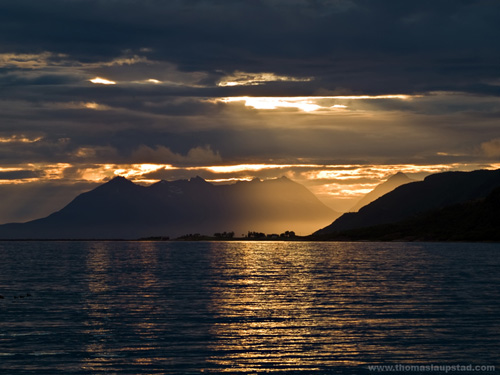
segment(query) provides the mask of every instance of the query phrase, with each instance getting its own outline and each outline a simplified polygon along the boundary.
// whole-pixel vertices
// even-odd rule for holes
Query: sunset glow
[[[286,177],[305,186],[327,205],[338,210],[347,209],[382,182],[398,172],[402,172],[419,181],[429,174],[455,170],[500,169],[500,163],[482,164],[430,164],[426,165],[406,164],[383,165],[371,164],[317,164],[313,163],[281,164],[244,164],[182,167],[171,164],[156,164],[152,163],[136,164],[115,164],[109,163],[80,166],[68,163],[46,164],[32,164],[0,169],[0,175],[17,175],[21,177],[0,181],[2,186],[49,182],[57,181],[66,184],[77,181],[100,184],[116,176],[122,176],[138,184],[149,185],[162,179],[166,180],[189,179],[197,175],[214,184],[230,184],[240,181],[249,181],[256,178],[263,179]],[[94,150],[81,148],[78,152],[83,159]]]
[[[171,165],[161,164],[163,165],[151,164],[135,164],[128,166],[128,168],[117,169],[112,173],[115,175],[124,177],[130,179],[141,179],[142,176],[160,169],[175,169]]]
[[[308,167],[316,167],[316,165],[308,164],[299,164],[295,165],[291,164],[240,164],[242,165],[220,166],[216,166],[204,167],[204,169],[214,172],[219,173],[224,173],[247,172],[255,172],[264,170],[269,169],[280,169],[294,167],[300,168],[303,167],[307,168]]]
[[[12,135],[8,137],[0,137],[0,143],[34,143],[39,141],[43,139],[43,137],[29,137],[22,135]]]
[[[391,99],[408,100],[414,98],[419,98],[423,96],[421,95],[407,95],[397,94],[395,95],[376,95],[372,96],[368,95],[348,96],[341,96],[323,97],[326,98],[348,100],[374,100]]]
[[[250,107],[257,109],[266,109],[268,110],[280,108],[294,108],[299,109],[305,112],[312,112],[317,110],[322,107],[313,102],[313,98],[285,98],[263,97],[234,97],[232,98],[224,98],[219,100],[225,103],[240,102],[244,102],[245,106]]]
[[[222,87],[229,86],[245,86],[260,85],[269,82],[305,82],[313,80],[309,77],[305,78],[301,78],[286,76],[281,76],[274,73],[269,72],[265,73],[252,73],[238,72],[238,71],[233,74],[228,75],[220,81],[217,85]]]
[[[320,96],[298,97],[251,97],[247,96],[241,97],[231,97],[221,98],[214,100],[226,103],[234,103],[243,102],[245,106],[257,109],[272,110],[280,108],[288,108],[297,109],[305,112],[326,111],[337,111],[349,108],[349,104],[342,104],[350,101],[373,100],[408,100],[423,97],[419,95],[379,95],[375,96],[361,95],[359,96]],[[339,101],[342,103],[334,103]]]
[[[95,84],[111,85],[115,85],[116,83],[117,82],[106,79],[98,77],[96,77],[90,80],[89,81]]]
[[[360,184],[358,180],[370,180],[363,183],[365,187],[360,190],[370,189],[397,172],[402,172],[409,175],[422,176],[445,171],[458,170],[491,169],[500,169],[500,163],[478,165],[472,164],[415,165],[409,164],[387,165],[357,165],[293,164],[244,164],[221,166],[180,167],[169,164],[96,164],[82,168],[68,163],[46,164],[33,163],[22,166],[6,168],[0,168],[0,173],[27,170],[40,172],[40,176],[35,179],[42,181],[59,180],[63,179],[68,170],[74,169],[78,171],[78,178],[92,182],[99,182],[117,176],[122,176],[135,181],[157,181],[161,179],[147,177],[152,173],[161,171],[175,175],[181,172],[191,177],[195,175],[207,176],[206,179],[215,183],[250,180],[254,178],[277,178],[285,176],[302,183],[326,181],[318,185],[326,187],[339,186],[343,187],[342,191],[349,196],[358,190]],[[80,156],[85,157],[88,151],[83,148],[79,150]]]
[[[99,110],[104,110],[109,109],[111,108],[105,105],[99,104],[94,102],[90,102],[88,103],[83,103],[83,106],[88,109]]]

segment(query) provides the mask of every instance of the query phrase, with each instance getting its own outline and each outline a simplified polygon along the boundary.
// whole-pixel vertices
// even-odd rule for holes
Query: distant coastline
[[[297,236],[293,238],[251,238],[245,237],[223,238],[219,238],[212,236],[201,235],[198,237],[187,238],[183,237],[176,238],[150,237],[134,239],[108,238],[90,239],[89,238],[75,239],[54,238],[50,239],[45,238],[39,239],[35,238],[21,239],[0,239],[0,242],[353,242],[358,243],[367,242],[390,243],[412,243],[414,242],[431,243],[500,243],[500,240],[444,240],[434,239],[414,238],[410,239],[406,238],[392,239],[368,239],[352,238],[340,235],[332,238],[326,238],[318,236]]]

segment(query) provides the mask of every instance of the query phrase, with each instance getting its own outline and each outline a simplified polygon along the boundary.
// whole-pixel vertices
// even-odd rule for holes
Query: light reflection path
[[[499,364],[497,352],[500,342],[499,296],[500,284],[500,250],[497,244],[426,244],[267,242],[43,242],[2,242],[0,246],[0,285],[5,298],[0,300],[1,327],[0,340],[0,374],[194,374],[207,373],[358,374],[369,373],[366,366],[374,364]],[[32,297],[20,299],[12,296],[30,291]]]
[[[256,243],[248,242],[239,244],[237,248],[223,253],[225,258],[214,257],[212,269],[221,271],[217,278],[221,283],[212,289],[213,299],[212,309],[219,318],[219,322],[214,325],[213,330],[218,339],[215,351],[224,355],[210,358],[216,364],[226,367],[231,370],[254,371],[284,368],[291,370],[319,370],[339,363],[329,344],[330,338],[319,331],[323,328],[330,327],[339,319],[333,315],[326,322],[318,312],[322,307],[317,294],[319,285],[322,281],[315,269],[314,254],[284,242],[268,243]],[[355,357],[357,353],[354,343],[343,343],[339,342],[335,350],[345,354],[350,353]],[[331,287],[326,282],[320,289],[327,290]],[[220,267],[219,262],[223,263],[225,267]]]

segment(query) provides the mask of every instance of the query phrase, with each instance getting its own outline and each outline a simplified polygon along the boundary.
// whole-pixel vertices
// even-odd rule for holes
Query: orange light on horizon
[[[230,173],[250,171],[259,171],[269,169],[280,169],[296,167],[294,168],[300,168],[319,167],[315,164],[238,164],[240,165],[220,166],[198,167],[195,169],[203,169],[208,170],[212,172],[219,173]]]
[[[114,169],[114,176],[121,176],[130,179],[140,179],[140,177],[146,174],[151,173],[157,171],[161,169],[168,169],[172,170],[177,168],[169,164],[133,164],[124,168]]]
[[[168,164],[82,164],[60,163],[49,164],[41,163],[30,163],[4,168],[0,168],[0,172],[10,172],[35,171],[33,175],[27,173],[26,178],[0,180],[0,184],[16,184],[35,183],[55,181],[62,184],[68,184],[78,182],[102,183],[116,176],[122,176],[136,183],[151,184],[169,176],[183,176],[200,174],[210,182],[217,184],[228,184],[240,181],[249,181],[256,178],[271,179],[285,176],[305,186],[320,198],[328,200],[346,200],[358,198],[370,191],[376,186],[398,172],[402,172],[414,178],[420,179],[429,174],[455,170],[468,171],[480,169],[500,169],[500,163],[484,164],[446,164],[426,165],[404,164],[382,165],[300,164],[267,164],[263,163],[247,164],[185,167]]]
[[[231,183],[235,182],[246,181],[251,181],[255,178],[253,177],[244,177],[240,178],[230,178],[212,179],[208,179],[205,181],[217,184]]]

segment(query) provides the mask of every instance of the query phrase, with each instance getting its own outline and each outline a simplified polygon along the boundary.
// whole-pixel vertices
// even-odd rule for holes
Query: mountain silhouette
[[[297,233],[307,234],[326,224],[339,215],[319,201],[312,193],[303,186],[284,177],[278,179],[262,181],[257,179],[248,182],[244,181],[229,185],[214,185],[199,177],[192,178],[188,180],[161,181],[149,186],[140,186],[122,177],[116,177],[108,182],[78,196],[64,208],[44,218],[24,223],[15,223],[0,225],[0,238],[19,239],[131,239],[153,236],[165,236],[176,237],[189,233],[211,234],[223,231],[234,231],[238,236],[248,231],[279,232],[292,229]]]
[[[335,240],[367,240],[392,241],[396,240],[415,241],[500,241],[500,188],[496,188],[485,198],[465,202],[426,212],[409,219],[394,223],[336,232],[323,235],[322,239]]]
[[[384,182],[375,187],[375,189],[368,193],[355,204],[348,212],[356,212],[363,207],[374,201],[380,197],[388,193],[398,187],[404,184],[416,181],[410,178],[402,172],[399,172],[393,175]]]
[[[430,175],[423,180],[406,184],[399,187],[362,208],[358,212],[344,214],[328,226],[314,233],[316,235],[321,235],[348,230],[398,222],[432,210],[440,209],[444,207],[486,197],[496,188],[500,186],[500,170],[480,170],[469,172],[447,172]]]

